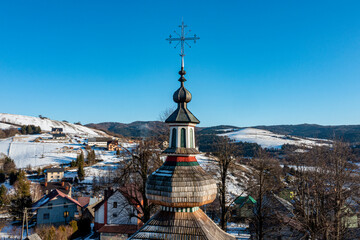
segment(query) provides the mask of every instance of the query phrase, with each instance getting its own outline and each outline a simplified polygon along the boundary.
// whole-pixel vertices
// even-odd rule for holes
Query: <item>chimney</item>
[[[44,184],[45,186],[46,188],[48,184],[46,180]]]
[[[111,196],[113,192],[113,189],[110,187],[107,188],[109,189],[105,189],[104,194],[105,199],[106,198]]]
[[[69,186],[66,186],[65,189],[67,192],[69,190]]]
[[[62,181],[61,184],[62,187],[64,187],[64,181]]]

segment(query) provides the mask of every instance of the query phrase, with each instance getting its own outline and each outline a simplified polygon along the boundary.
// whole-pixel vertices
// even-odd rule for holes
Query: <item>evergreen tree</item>
[[[119,156],[120,156],[120,150],[118,148],[116,151],[116,155]]]
[[[9,200],[7,194],[7,188],[3,185],[1,185],[0,188],[0,207],[2,207],[8,204],[9,202]]]
[[[96,155],[94,150],[93,149],[89,151],[88,152],[87,160],[89,165],[91,165],[95,163]]]
[[[77,173],[78,175],[78,179],[81,181],[83,181],[85,176],[84,165],[83,161],[82,163],[81,161],[80,164],[79,164]]]
[[[17,180],[14,185],[15,185],[16,193],[14,197],[11,201],[10,212],[13,216],[20,218],[22,217],[23,212],[25,208],[30,208],[32,203],[30,192],[30,183],[26,177],[26,175],[24,171],[20,170],[18,174],[17,175]]]
[[[16,166],[14,160],[7,156],[5,158],[4,166],[3,164],[3,169],[5,174],[9,174],[14,171],[16,170]]]
[[[4,172],[2,170],[0,173],[0,183],[4,183],[6,180],[6,176]]]
[[[33,133],[33,129],[32,125],[28,125],[26,128],[27,134],[32,134]]]
[[[9,176],[9,181],[10,185],[12,185],[17,181],[18,173],[14,171],[10,173]]]

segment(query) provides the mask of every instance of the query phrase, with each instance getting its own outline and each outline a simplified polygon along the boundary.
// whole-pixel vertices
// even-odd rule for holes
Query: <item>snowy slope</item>
[[[77,125],[70,123],[47,119],[42,119],[37,117],[18,115],[4,113],[0,113],[0,128],[5,129],[11,126],[18,128],[20,124],[21,125],[31,125],[40,126],[43,131],[51,131],[52,127],[63,128],[64,133],[71,134],[75,134],[91,136],[101,136],[106,135],[104,132],[86,127],[85,126]]]
[[[278,134],[265,130],[253,128],[244,128],[244,129],[228,132],[223,134],[219,134],[219,136],[226,136],[236,141],[247,142],[252,143],[256,143],[260,145],[265,148],[281,148],[282,145],[286,144],[311,146],[318,145],[323,145],[328,144],[331,142],[326,140],[321,139],[307,138],[308,139],[291,136],[287,136]]]

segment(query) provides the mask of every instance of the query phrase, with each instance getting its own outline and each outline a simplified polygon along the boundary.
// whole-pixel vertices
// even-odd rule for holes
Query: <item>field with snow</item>
[[[10,157],[15,161],[17,168],[24,168],[30,165],[34,167],[54,165],[58,165],[68,163],[76,158],[76,157],[83,145],[78,142],[74,139],[70,139],[68,143],[52,143],[34,142],[35,139],[40,137],[46,139],[52,136],[49,134],[39,134],[35,135],[22,135],[16,136],[9,138],[0,140],[0,153],[1,153]]]
[[[0,128],[3,129],[13,127],[17,128],[22,125],[31,125],[40,126],[43,131],[50,131],[54,127],[59,128],[63,128],[64,133],[71,134],[83,135],[91,137],[102,136],[106,136],[106,134],[99,130],[93,129],[80,125],[73,124],[71,123],[54,120],[48,119],[42,119],[38,117],[27,116],[10,114],[4,113],[0,113]]]
[[[239,130],[233,131],[229,131],[218,136],[226,136],[236,141],[247,142],[252,143],[256,143],[265,148],[281,148],[282,145],[287,144],[310,147],[316,145],[328,145],[332,143],[327,140],[311,138],[301,138],[293,136],[284,135],[278,134],[265,130],[253,128],[245,128]]]

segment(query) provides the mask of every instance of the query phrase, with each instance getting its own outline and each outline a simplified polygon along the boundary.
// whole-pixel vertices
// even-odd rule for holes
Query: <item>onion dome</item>
[[[187,103],[191,102],[192,97],[191,93],[184,87],[184,83],[186,80],[184,76],[187,73],[182,69],[179,73],[181,76],[179,80],[181,84],[180,88],[174,93],[173,97],[174,103],[175,101],[178,105],[177,109],[164,121],[167,123],[192,123],[199,124],[200,122],[187,108]]]
[[[191,101],[192,97],[191,93],[184,87],[183,82],[181,86],[174,94],[173,97],[174,102],[179,103],[187,103]]]

